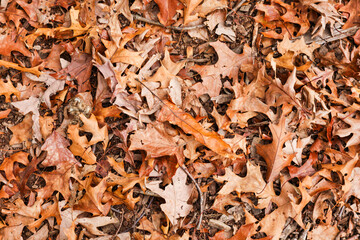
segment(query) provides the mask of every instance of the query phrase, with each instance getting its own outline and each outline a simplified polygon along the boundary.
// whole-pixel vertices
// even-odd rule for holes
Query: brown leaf
[[[201,91],[196,93],[198,97],[203,94],[209,94],[210,97],[215,97],[219,95],[222,85],[221,81],[221,77],[225,77],[227,76],[234,79],[234,81],[238,81],[238,76],[239,70],[246,72],[252,71],[254,67],[252,52],[251,48],[247,45],[244,45],[243,54],[238,54],[234,53],[231,49],[228,48],[226,44],[219,41],[211,43],[210,44],[215,50],[218,56],[218,62],[214,65],[208,65],[204,66],[196,65],[190,69],[197,71],[201,76],[203,82],[193,85],[193,88]],[[206,87],[202,89],[200,86]]]
[[[70,166],[75,165],[81,166],[79,162],[75,159],[74,155],[71,152],[67,147],[70,145],[68,141],[60,134],[56,131],[54,131],[46,140],[44,144],[42,145],[41,150],[46,151],[47,151],[47,156],[45,159],[42,163],[42,165],[49,167],[49,166],[53,166],[70,165]]]
[[[237,196],[231,194],[227,194],[225,195],[220,195],[216,196],[214,203],[211,208],[212,209],[220,213],[227,215],[230,214],[226,211],[225,206],[231,205],[229,206],[236,206],[240,205],[240,201],[236,201]]]
[[[56,78],[61,79],[65,79],[65,78],[68,73],[71,77],[76,79],[78,83],[78,92],[83,92],[87,91],[91,89],[90,84],[90,79],[92,67],[92,59],[91,55],[88,54],[75,51],[76,52],[72,54],[72,58],[70,64],[65,68],[53,75]]]
[[[347,114],[337,116],[339,117],[346,123],[350,125],[350,127],[345,129],[338,129],[335,133],[335,135],[337,135],[340,137],[344,137],[348,136],[352,134],[351,138],[347,141],[346,146],[347,147],[359,144],[360,142],[360,131],[359,133],[360,125],[360,119],[352,118],[352,117],[347,115]]]
[[[155,2],[159,7],[160,11],[158,15],[159,20],[163,25],[168,26],[175,22],[173,19],[174,15],[176,14],[176,10],[180,9],[182,8],[182,4],[177,0],[155,0]]]
[[[286,141],[291,140],[294,134],[292,133],[287,133],[285,128],[287,127],[285,123],[286,119],[282,117],[278,125],[270,124],[270,128],[272,135],[273,140],[271,144],[264,145],[258,144],[256,147],[258,155],[259,154],[264,158],[266,162],[268,167],[266,177],[267,182],[271,182],[276,179],[279,175],[281,170],[286,166],[290,165],[291,161],[295,154],[289,155],[285,155],[282,150],[283,146]]]
[[[114,63],[120,62],[125,63],[136,66],[136,67],[141,68],[142,62],[143,64],[144,59],[145,58],[141,57],[139,52],[131,51],[127,49],[118,49],[114,54],[111,59],[111,62]]]
[[[308,160],[300,167],[290,166],[288,167],[291,178],[296,178],[294,177],[303,178],[314,173],[315,173],[315,169],[312,167],[318,160],[318,154],[315,152],[311,152]]]
[[[261,171],[259,166],[256,166],[249,162],[247,162],[247,174],[244,178],[240,177],[231,171],[230,168],[225,168],[225,176],[220,176],[214,177],[215,180],[222,183],[226,181],[224,185],[218,193],[220,197],[220,195],[227,195],[234,191],[238,194],[238,197],[240,197],[242,193],[246,192],[251,193],[255,193],[259,199],[258,200],[258,208],[263,208],[268,206],[271,197],[275,195],[271,185],[266,183],[263,179]]]
[[[76,125],[70,125],[68,128],[68,136],[71,141],[72,139],[72,143],[70,147],[70,151],[76,156],[79,156],[84,159],[87,164],[95,164],[96,162],[96,157],[93,152],[87,139],[86,136],[80,136],[79,133],[79,127]]]
[[[130,151],[137,150],[143,150],[147,152],[147,158],[154,158],[164,156],[168,156],[175,155],[178,161],[181,166],[184,162],[184,158],[182,149],[177,143],[176,139],[167,133],[164,124],[159,124],[155,126],[149,124],[146,129],[142,130],[137,130],[130,138],[131,144],[129,148]]]
[[[359,12],[360,6],[360,0],[350,0],[347,4],[339,9],[339,11],[349,13],[349,16],[344,26],[343,25],[343,29],[347,29],[354,26],[357,26],[360,21],[360,16]]]
[[[18,152],[11,155],[11,156],[4,159],[0,166],[0,170],[4,171],[6,179],[10,182],[13,180],[16,180],[16,178],[14,174],[14,164],[17,162],[22,164],[26,166],[29,162],[28,157],[29,154],[24,152]]]
[[[0,35],[0,54],[6,56],[11,56],[11,52],[13,51],[17,51],[21,53],[25,56],[29,57],[31,56],[31,52],[27,49],[23,41],[19,40],[15,41],[16,35],[16,34],[14,31],[13,33],[3,34],[5,35]]]
[[[9,143],[11,145],[24,142],[25,142],[27,146],[30,143],[29,140],[32,139],[32,135],[33,133],[32,129],[33,123],[31,114],[27,114],[21,123],[18,124],[9,128],[13,133],[12,137]]]
[[[93,180],[95,177],[93,173],[83,181],[79,181],[85,190],[86,191],[83,197],[74,205],[74,209],[76,210],[80,210],[92,213],[92,214],[97,215],[103,214],[105,216],[107,215],[110,209],[111,203],[111,201],[107,202],[106,204],[102,204],[102,199],[107,187],[106,183],[107,179],[105,178],[103,179],[95,186],[92,185]]]

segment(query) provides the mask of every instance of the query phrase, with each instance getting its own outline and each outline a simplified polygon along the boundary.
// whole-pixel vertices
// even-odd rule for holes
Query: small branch
[[[113,236],[112,240],[115,240],[122,226],[124,217],[124,212],[122,209],[121,214],[121,218],[119,226],[116,232]]]
[[[236,6],[225,16],[227,17],[238,10],[246,1],[247,0],[243,0],[239,2],[236,4]]]
[[[132,14],[134,19],[140,21],[153,25],[161,27],[172,30],[177,31],[188,31],[205,27],[205,25],[203,24],[192,26],[185,26],[181,27],[171,26],[164,26],[164,25],[160,23],[143,17],[136,14]]]
[[[194,178],[188,171],[186,167],[182,166],[179,167],[187,174],[194,184],[199,194],[200,212],[199,218],[197,224],[196,229],[199,230],[200,228],[203,216],[203,197],[202,192],[199,185],[198,184]]]

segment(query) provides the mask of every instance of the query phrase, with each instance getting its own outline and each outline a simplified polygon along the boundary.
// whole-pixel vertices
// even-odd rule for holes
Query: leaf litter
[[[359,0],[332,1],[304,0],[267,0],[263,1],[193,0],[30,1],[10,1],[1,2],[0,87],[0,235],[3,239],[242,239],[355,239],[360,235],[359,148],[360,95],[359,39]]]

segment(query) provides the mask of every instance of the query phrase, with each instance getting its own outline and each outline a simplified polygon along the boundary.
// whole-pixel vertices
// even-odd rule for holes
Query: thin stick
[[[238,10],[246,1],[247,0],[243,0],[238,3],[237,4],[226,16],[227,17]]]
[[[124,217],[124,212],[122,209],[121,214],[121,218],[119,226],[117,230],[112,239],[112,240],[116,240],[115,239],[117,236],[122,226],[123,221]]]
[[[194,178],[188,171],[186,167],[180,165],[180,168],[187,174],[194,184],[199,194],[200,211],[200,215],[197,224],[196,229],[199,230],[200,228],[203,216],[203,197],[202,192],[199,185],[198,184]]]
[[[132,14],[135,20],[136,20],[148,23],[152,25],[154,25],[159,26],[164,28],[173,30],[178,31],[188,31],[205,27],[205,25],[203,24],[192,26],[185,26],[181,27],[171,26],[165,26],[162,24],[158,22],[142,17],[136,14]]]

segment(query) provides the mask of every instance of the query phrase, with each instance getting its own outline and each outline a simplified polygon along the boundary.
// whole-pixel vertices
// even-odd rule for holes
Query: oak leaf
[[[340,137],[346,137],[352,134],[351,138],[347,141],[346,146],[347,147],[359,144],[360,142],[360,131],[359,133],[360,125],[360,119],[353,118],[345,114],[341,115],[338,115],[338,117],[342,119],[345,123],[349,124],[351,126],[348,128],[342,129],[338,129],[335,133],[335,135],[337,135]]]
[[[95,177],[93,172],[92,174],[84,180],[82,181],[78,180],[83,187],[85,191],[85,193],[83,197],[74,205],[74,209],[76,210],[80,210],[92,213],[94,215],[99,215],[101,214],[105,216],[107,215],[110,209],[111,205],[111,201],[108,201],[108,202],[104,204],[102,203],[102,199],[107,187],[107,179],[105,178],[100,181],[96,186],[93,186],[93,181]]]
[[[19,100],[20,98],[20,92],[15,88],[10,80],[7,80],[7,82],[4,82],[4,81],[0,79],[0,96],[3,95],[5,96],[5,100],[6,102],[10,102],[11,100],[11,95],[14,94]]]
[[[214,177],[215,181],[222,183],[226,181],[224,185],[218,193],[220,197],[220,195],[227,195],[234,191],[238,194],[239,198],[242,193],[251,192],[255,193],[259,199],[258,200],[258,208],[263,208],[267,206],[271,199],[270,198],[276,194],[273,192],[271,184],[266,184],[262,176],[259,165],[258,167],[249,162],[247,162],[247,174],[244,178],[240,177],[228,168],[225,169],[225,176],[220,176]]]
[[[163,25],[168,26],[175,22],[173,19],[174,15],[176,14],[176,10],[180,9],[182,8],[182,4],[177,0],[155,0],[155,2],[159,7],[160,11],[158,15],[159,20]]]
[[[14,174],[14,165],[16,162],[26,165],[29,163],[28,156],[30,154],[23,152],[18,152],[11,155],[11,156],[4,159],[0,166],[0,170],[4,171],[6,179],[10,182],[13,180],[16,180],[16,178]]]
[[[267,171],[266,178],[267,182],[271,182],[276,179],[279,175],[281,170],[286,166],[290,165],[291,161],[295,154],[289,155],[284,154],[282,149],[285,142],[292,139],[294,134],[286,132],[286,124],[285,122],[286,120],[283,116],[280,120],[278,125],[270,124],[270,128],[272,135],[273,140],[271,144],[264,145],[258,144],[256,147],[258,155],[259,154],[264,158],[267,164]]]
[[[86,118],[83,114],[80,114],[80,118],[83,123],[83,124],[79,129],[84,131],[87,132],[92,133],[92,137],[88,143],[90,145],[92,145],[99,142],[103,142],[103,148],[105,149],[107,146],[109,140],[108,137],[108,131],[106,126],[103,126],[101,129],[98,125],[95,115],[91,114],[90,118]]]
[[[160,112],[157,119],[161,122],[167,121],[180,127],[185,133],[193,135],[197,141],[203,144],[209,148],[213,151],[223,156],[231,158],[236,158],[236,155],[231,152],[231,147],[221,139],[221,138],[216,132],[212,132],[208,131],[201,126],[191,115],[185,112],[174,104],[168,101],[164,101],[164,105]]]
[[[41,135],[39,118],[40,116],[39,109],[40,103],[40,99],[34,97],[30,97],[29,99],[21,101],[11,103],[14,107],[18,108],[21,113],[25,115],[31,112],[32,112],[32,127],[33,133],[36,139],[40,140],[42,139],[42,135]]]
[[[21,123],[18,124],[9,128],[13,133],[12,137],[10,140],[9,144],[12,145],[19,143],[25,142],[27,146],[30,143],[29,140],[32,139],[32,133],[33,133],[32,129],[33,123],[32,118],[30,114],[27,114]]]
[[[31,56],[31,52],[27,49],[23,41],[15,41],[16,35],[16,33],[14,32],[15,34],[7,33],[9,34],[0,35],[0,54],[6,56],[10,57],[12,51],[17,51],[21,53],[25,56],[29,57]]]
[[[144,58],[141,56],[139,52],[131,51],[127,49],[118,49],[114,54],[111,59],[111,62],[114,63],[119,63],[117,62],[125,63],[136,66],[136,67],[141,68],[142,63],[144,62]]]
[[[166,203],[160,205],[161,209],[167,216],[172,224],[176,225],[178,221],[178,218],[187,216],[190,212],[192,208],[192,205],[189,205],[187,202],[192,192],[193,186],[186,184],[187,174],[181,169],[179,167],[172,179],[172,184],[167,185],[164,190],[160,188],[161,181],[145,182],[146,187],[152,191],[158,194],[165,199]]]
[[[349,13],[349,16],[344,26],[343,25],[343,29],[347,29],[351,27],[356,26],[360,21],[360,16],[359,12],[360,6],[360,0],[350,0],[347,4],[339,9],[339,11]]]
[[[164,124],[160,124],[155,126],[149,124],[146,129],[141,130],[137,130],[130,138],[131,144],[129,148],[130,151],[137,150],[145,150],[147,153],[147,158],[154,158],[164,156],[168,156],[175,155],[178,161],[182,165],[184,162],[184,158],[182,149],[177,143],[177,139],[169,135],[166,131]]]
[[[209,94],[210,97],[214,97],[218,96],[222,87],[221,77],[228,77],[233,78],[235,82],[238,80],[238,76],[239,70],[245,72],[252,71],[254,67],[252,52],[251,48],[247,45],[244,45],[243,54],[237,54],[228,48],[226,44],[219,41],[210,43],[210,44],[215,50],[218,56],[218,61],[213,65],[209,65],[203,66],[197,65],[191,68],[193,70],[199,73],[203,81],[202,83],[197,83],[191,87],[198,90],[197,96],[204,94]]]
[[[96,157],[91,148],[86,136],[80,136],[79,133],[79,127],[76,125],[70,125],[68,128],[68,136],[71,141],[72,139],[72,143],[69,149],[75,156],[79,156],[84,159],[87,164],[95,164],[96,162]]]

